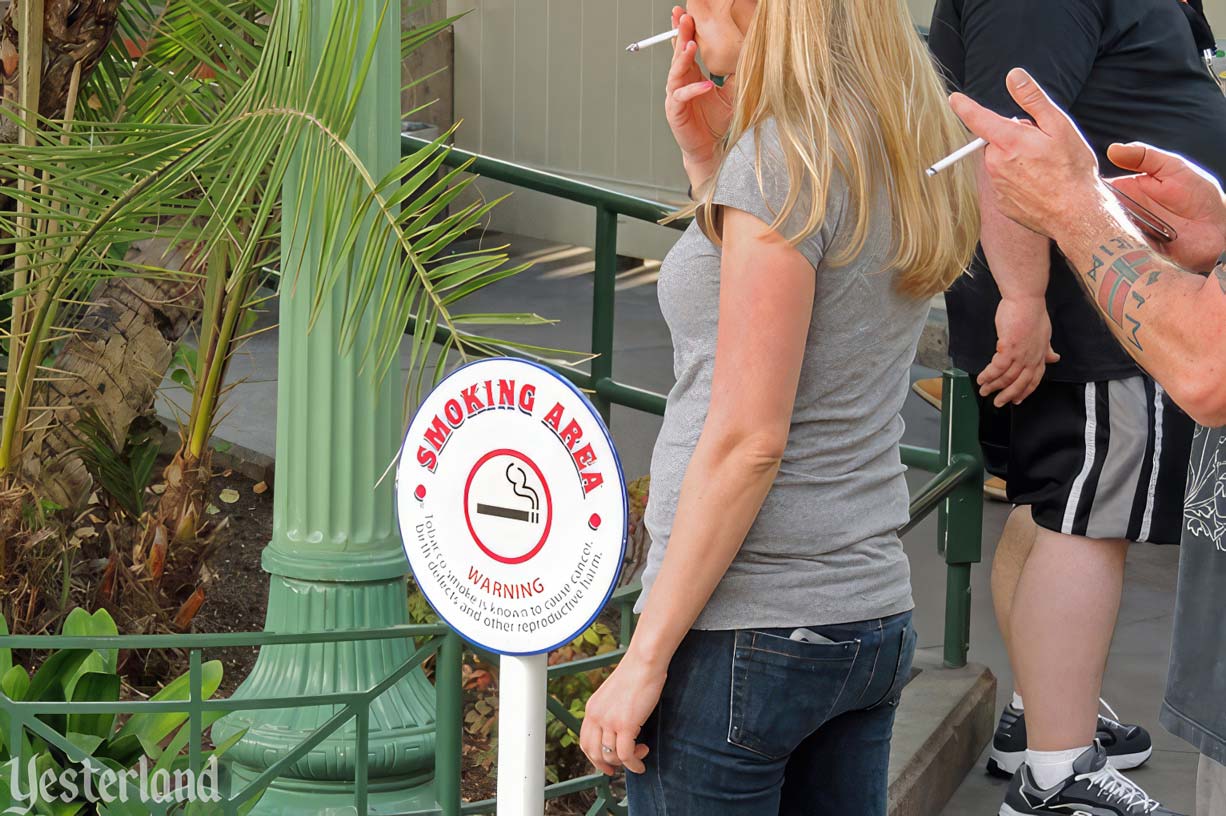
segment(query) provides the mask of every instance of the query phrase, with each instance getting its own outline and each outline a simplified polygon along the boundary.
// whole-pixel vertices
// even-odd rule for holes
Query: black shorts
[[[1194,423],[1150,377],[1138,376],[1125,379],[1086,383],[1044,382],[1020,405],[996,409],[989,398],[980,398],[980,439],[988,472],[1006,480],[1009,501],[1030,506],[1036,523],[1052,531],[1101,539],[1122,539],[1163,544],[1178,544],[1182,531],[1184,494]]]

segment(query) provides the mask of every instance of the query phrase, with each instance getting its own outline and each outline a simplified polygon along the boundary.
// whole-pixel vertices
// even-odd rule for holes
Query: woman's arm
[[[630,651],[638,658],[665,668],[671,656],[706,604],[743,542],[774,480],[786,446],[813,307],[816,273],[802,254],[755,217],[737,210],[725,210],[719,322],[710,409],[698,443],[685,475],[667,553],[643,613]]]
[[[740,548],[774,480],[786,446],[813,307],[815,270],[800,252],[755,216],[725,207],[717,341],[710,409],[684,479],[667,552],[624,660],[588,703],[581,738],[583,750],[598,768],[610,774],[618,764],[640,773],[645,749],[634,744],[640,728],[657,703],[672,656],[713,593]]]

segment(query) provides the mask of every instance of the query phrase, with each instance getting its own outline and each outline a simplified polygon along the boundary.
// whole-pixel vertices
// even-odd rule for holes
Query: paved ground
[[[1196,757],[1189,747],[1161,730],[1157,718],[1166,669],[1177,553],[1175,548],[1137,547],[1130,556],[1125,598],[1106,682],[1106,697],[1126,721],[1143,723],[1153,733],[1158,751],[1149,765],[1134,776],[1152,795],[1180,811],[1192,813]],[[586,250],[517,238],[517,254],[538,263],[533,269],[474,298],[467,311],[531,311],[564,321],[546,329],[517,330],[518,335],[556,348],[587,349],[590,325],[592,255]],[[672,384],[670,341],[656,302],[655,285],[658,263],[630,264],[618,279],[615,376],[631,384],[663,392]],[[231,380],[236,384],[226,403],[227,414],[217,436],[272,456],[274,449],[275,418],[276,330],[255,337],[233,362]],[[912,562],[921,646],[939,652],[943,630],[944,567],[935,549],[935,527],[930,521],[911,532],[905,543]],[[999,675],[1001,704],[1009,696],[1009,668],[992,616],[986,565],[974,571],[974,614],[971,659],[989,666]],[[629,479],[647,472],[658,419],[624,409],[615,409],[611,426]],[[946,816],[987,816],[995,814],[1004,792],[1002,784],[976,770],[967,779],[944,812]],[[938,431],[937,414],[912,396],[904,410],[907,442],[936,447]],[[991,502],[985,507],[984,556],[988,564],[1008,508]],[[172,400],[183,398],[169,382],[160,410],[170,416]],[[505,236],[487,236],[487,243],[501,244]],[[912,475],[913,489],[924,479],[922,474]],[[933,373],[916,366],[914,377]]]

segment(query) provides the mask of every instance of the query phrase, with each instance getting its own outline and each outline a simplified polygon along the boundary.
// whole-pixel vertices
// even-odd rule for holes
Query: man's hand
[[[995,319],[998,339],[995,356],[977,379],[983,397],[999,392],[993,402],[998,408],[1010,403],[1018,404],[1031,394],[1043,378],[1046,366],[1059,361],[1060,357],[1050,346],[1052,329],[1044,296],[1021,298],[1003,298],[998,306]]]
[[[1165,244],[1157,243],[1155,247],[1189,270],[1203,272],[1211,270],[1226,247],[1226,204],[1221,187],[1209,174],[1180,156],[1140,143],[1112,144],[1107,152],[1111,161],[1121,168],[1136,174],[1110,180],[1111,184],[1170,224],[1178,233],[1177,240]]]
[[[1087,208],[1096,206],[1107,193],[1100,182],[1096,157],[1070,118],[1058,108],[1025,70],[1016,67],[1007,76],[1007,86],[1013,98],[1034,121],[1034,126],[997,115],[962,94],[951,95],[951,107],[970,130],[987,141],[984,161],[1001,212],[1024,226],[1049,237],[1055,237],[1062,226]]]

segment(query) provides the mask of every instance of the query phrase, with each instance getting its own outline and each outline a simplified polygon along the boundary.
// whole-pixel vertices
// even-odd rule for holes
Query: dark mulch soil
[[[219,545],[209,565],[217,577],[194,623],[194,631],[211,633],[256,632],[263,630],[270,581],[260,566],[261,553],[271,538],[273,495],[271,487],[260,494],[255,492],[257,483],[237,473],[224,471],[214,478],[210,490],[210,501],[228,521],[219,534]],[[207,653],[205,659],[220,659],[224,667],[224,680],[219,695],[228,697],[247,675],[255,661],[257,650],[253,648],[232,648]],[[220,495],[227,490],[235,490],[240,497],[233,505],[223,502]]]

